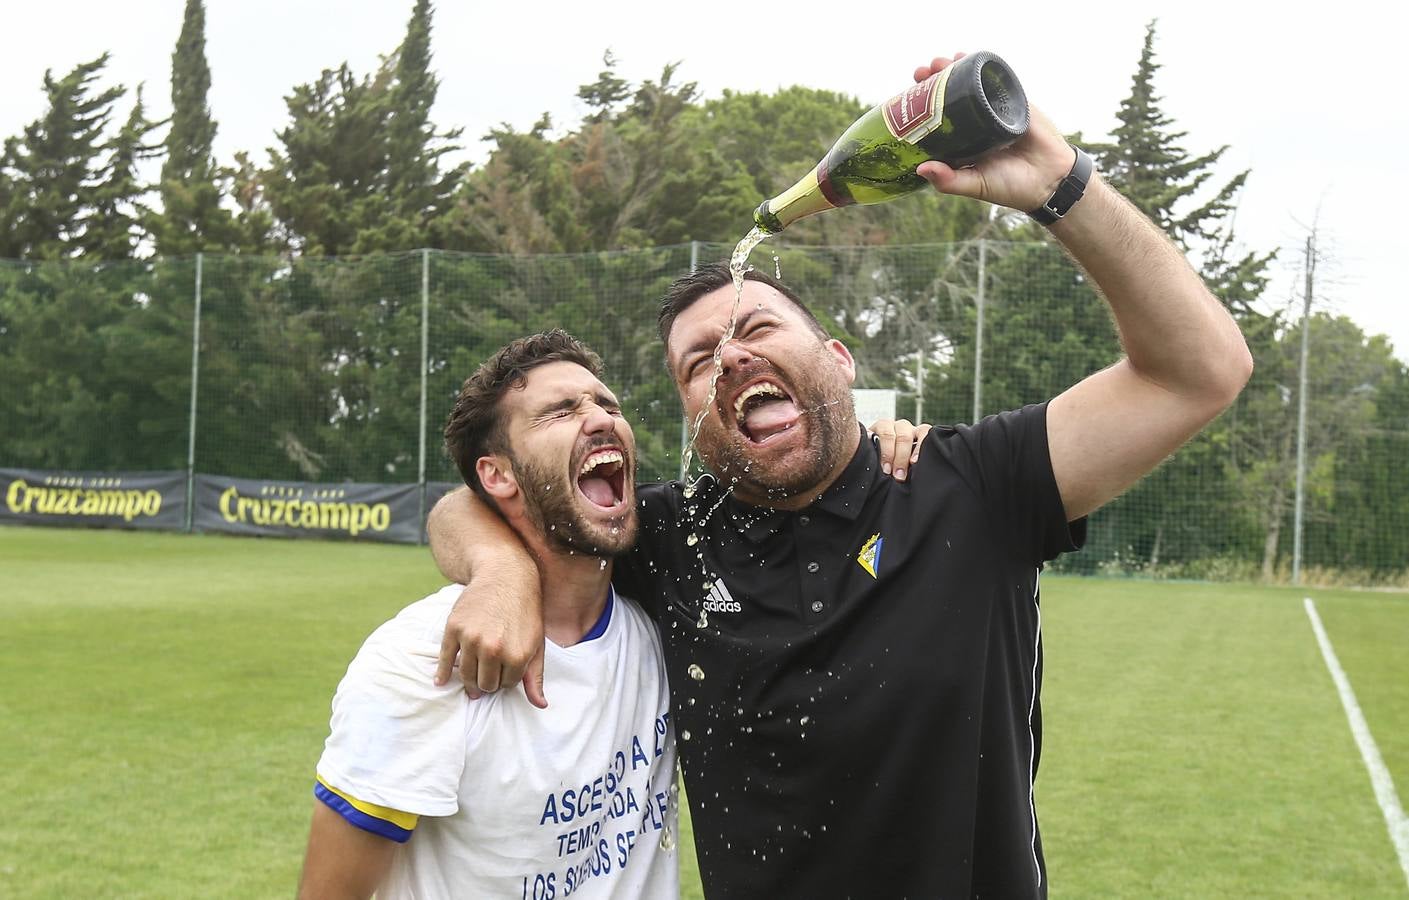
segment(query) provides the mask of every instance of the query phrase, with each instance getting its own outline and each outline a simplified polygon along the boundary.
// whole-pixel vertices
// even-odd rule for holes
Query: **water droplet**
[[[804,726],[809,722],[810,717],[804,716],[800,718],[799,724]]]
[[[681,740],[685,741],[689,741],[692,736],[690,730],[682,730],[681,735]]]
[[[704,680],[705,674],[703,670],[696,664],[690,664],[687,669],[687,673],[691,679],[698,681]]]
[[[687,538],[686,542],[688,546],[693,546],[698,543],[699,539],[697,533],[691,533]]]

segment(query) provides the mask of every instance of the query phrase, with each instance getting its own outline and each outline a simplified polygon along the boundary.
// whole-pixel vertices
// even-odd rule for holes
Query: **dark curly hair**
[[[600,379],[603,365],[599,356],[575,337],[559,328],[514,340],[485,361],[463,384],[444,429],[445,446],[449,456],[454,460],[466,484],[482,499],[494,506],[479,480],[475,462],[484,455],[506,453],[509,449],[498,402],[511,389],[522,389],[529,371],[545,364],[562,361],[576,363]]]

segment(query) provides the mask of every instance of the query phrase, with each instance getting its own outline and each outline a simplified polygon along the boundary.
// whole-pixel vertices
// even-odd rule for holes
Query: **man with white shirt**
[[[601,360],[575,338],[557,329],[515,341],[494,355],[464,384],[445,430],[447,447],[472,491],[501,515],[504,532],[526,545],[541,573],[546,666],[554,680],[554,704],[544,709],[520,687],[471,702],[457,684],[432,685],[447,615],[462,589],[454,584],[408,607],[372,634],[354,659],[334,698],[331,732],[317,770],[315,809],[299,896],[306,898],[382,897],[671,898],[678,896],[675,810],[670,800],[676,757],[662,650],[657,630],[635,602],[611,590],[612,559],[636,543],[635,440],[613,394],[600,382]]]

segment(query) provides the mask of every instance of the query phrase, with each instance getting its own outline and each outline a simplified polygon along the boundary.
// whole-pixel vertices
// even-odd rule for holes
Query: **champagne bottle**
[[[841,206],[885,202],[923,188],[928,183],[914,171],[923,161],[938,160],[959,168],[1022,137],[1030,123],[1026,95],[1010,67],[992,52],[982,51],[967,56],[871,110],[852,124],[812,171],[785,192],[759,205],[753,218],[763,233],[776,234],[801,217]]]

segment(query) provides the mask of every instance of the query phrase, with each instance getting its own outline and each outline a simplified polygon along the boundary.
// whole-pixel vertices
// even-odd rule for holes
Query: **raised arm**
[[[1232,317],[1210,293],[1173,242],[1120,195],[1098,179],[1072,213],[1052,227],[1052,233],[1089,274],[1112,309],[1126,357],[1114,365],[1088,377],[1053,400],[1048,410],[1048,433],[1055,477],[1070,520],[1087,514],[1122,493],[1202,429],[1234,401],[1252,373],[1252,357]]]
[[[447,682],[458,654],[460,674],[471,699],[523,680],[528,700],[543,709],[547,704],[543,691],[543,629],[541,611],[541,588],[537,566],[513,530],[467,488],[461,488],[440,499],[428,518],[427,529],[432,554],[440,571],[452,581],[466,585],[447,622],[435,679],[437,685]]]
[[[1236,323],[1206,287],[1178,248],[1158,228],[1094,173],[1082,197],[1049,231],[1090,276],[1114,314],[1125,359],[1090,376],[1052,400],[1046,414],[1052,469],[1069,521],[1085,516],[1133,485],[1232,403],[1250,376],[1253,361]],[[968,169],[955,170],[939,162],[923,163],[917,171],[941,192],[984,200],[1026,212],[1038,208],[1049,198],[1074,165],[1075,152],[1047,119],[1033,108],[1030,132],[1015,144]],[[949,64],[949,59],[939,58],[915,71],[918,80]]]

